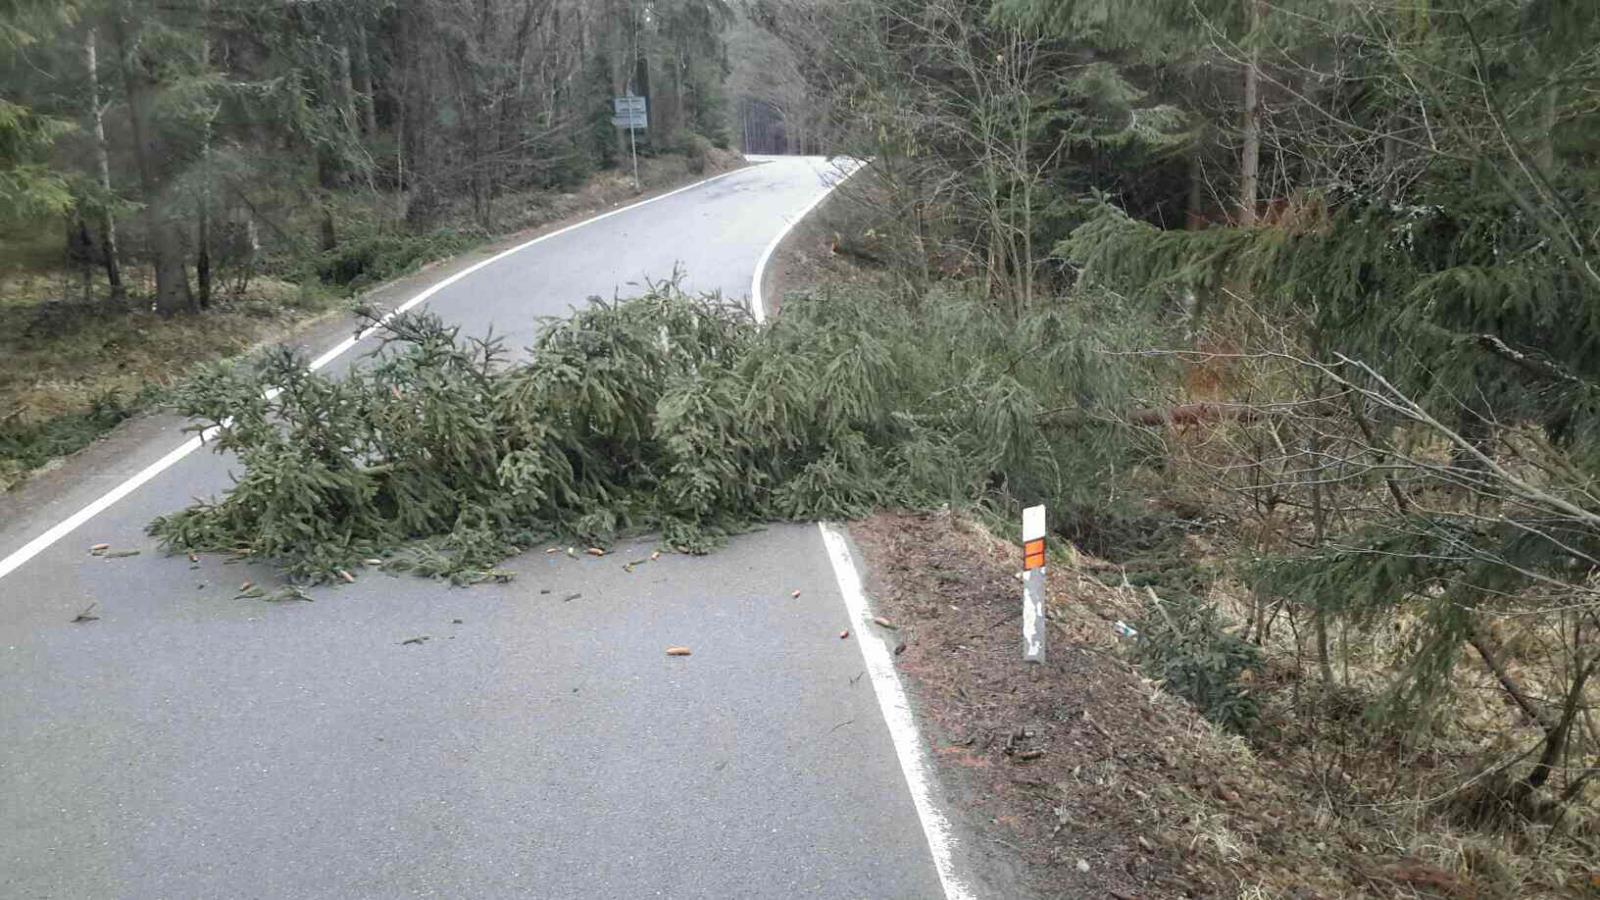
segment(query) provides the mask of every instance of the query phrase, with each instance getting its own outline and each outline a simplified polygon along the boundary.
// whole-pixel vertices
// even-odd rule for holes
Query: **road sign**
[[[638,171],[635,132],[639,129],[648,127],[647,100],[644,96],[629,95],[613,98],[614,115],[611,123],[616,127],[628,129],[629,135],[630,153],[633,159],[634,186],[637,193],[641,188]]]
[[[612,120],[613,126],[634,129],[648,128],[647,98],[640,96],[629,95],[613,98],[613,104],[614,114]]]

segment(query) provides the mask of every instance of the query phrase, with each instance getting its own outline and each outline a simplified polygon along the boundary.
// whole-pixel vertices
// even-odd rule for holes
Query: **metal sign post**
[[[629,131],[635,191],[642,190],[638,172],[636,141],[636,128],[648,128],[647,98],[630,94],[613,98],[614,115],[611,123],[617,127],[627,127]]]
[[[1023,648],[1025,662],[1044,662],[1046,650],[1045,544],[1046,528],[1045,506],[1041,505],[1028,508],[1023,511],[1022,531],[1024,556],[1023,591]]]

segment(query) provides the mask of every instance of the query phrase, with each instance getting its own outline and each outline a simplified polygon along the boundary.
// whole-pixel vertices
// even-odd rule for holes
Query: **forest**
[[[1272,839],[1195,846],[1242,872],[1222,893],[1238,896],[1595,896],[1600,852],[1600,14],[1591,0],[645,0],[75,3],[9,1],[0,15],[0,195],[13,217],[64,229],[85,297],[137,296],[165,316],[204,316],[226,288],[258,273],[355,286],[399,272],[432,243],[502,230],[511,194],[566,189],[624,160],[605,98],[637,85],[666,123],[651,154],[681,153],[697,172],[715,149],[819,151],[871,162],[827,207],[826,276],[790,298],[770,328],[715,298],[683,297],[671,284],[549,327],[523,365],[425,315],[396,320],[389,363],[336,383],[285,354],[203,367],[167,400],[205,426],[237,421],[222,440],[251,473],[229,494],[154,523],[169,547],[256,553],[307,582],[334,578],[366,559],[466,582],[497,577],[496,562],[553,534],[600,542],[645,529],[695,553],[761,521],[855,518],[877,509],[958,507],[1001,530],[1019,507],[1040,502],[1098,580],[1139,600],[1126,653],[1148,677],[1191,703],[1316,816],[1315,850],[1291,865]],[[1380,881],[1361,862],[1368,853],[1427,861]]]
[[[52,456],[68,452],[151,399],[190,366],[280,335],[366,288],[487,240],[629,195],[629,155],[637,147],[645,189],[732,163],[733,109],[723,92],[731,67],[725,40],[735,10],[719,0],[541,0],[340,0],[336,2],[265,2],[250,0],[9,0],[0,6],[0,326],[0,350],[17,365],[0,367],[0,487]],[[611,97],[631,92],[649,98],[653,126],[634,135],[611,125]]]

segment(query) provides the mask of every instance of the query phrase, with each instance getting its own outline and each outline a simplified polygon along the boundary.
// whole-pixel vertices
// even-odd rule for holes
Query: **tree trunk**
[[[317,151],[318,199],[320,216],[319,239],[319,247],[324,253],[337,248],[337,231],[331,203],[331,197],[338,185],[337,165],[331,160],[329,151],[319,147]]]
[[[335,101],[341,128],[347,133],[356,132],[359,126],[355,109],[356,101],[356,92],[350,51],[347,46],[337,46],[332,50],[334,71]]]
[[[130,129],[145,202],[146,227],[156,282],[155,309],[164,316],[195,309],[184,262],[180,225],[165,198],[160,161],[166,156],[155,123],[155,97],[157,85],[144,62],[136,57],[140,50],[131,43],[127,20],[120,14],[113,18],[129,108]]]
[[[207,309],[211,306],[212,288],[210,246],[211,179],[212,131],[214,117],[217,110],[214,106],[207,114],[202,129],[201,149],[200,194],[197,205],[197,248],[196,275],[199,309]],[[203,70],[208,70],[210,65],[211,40],[209,31],[212,0],[203,0],[201,6],[202,14],[201,65]]]
[[[1539,116],[1539,126],[1535,136],[1535,161],[1541,171],[1548,175],[1553,172],[1555,163],[1553,133],[1557,122],[1558,100],[1558,87],[1553,83],[1541,90]]]
[[[69,268],[77,269],[81,278],[83,299],[86,304],[92,301],[93,244],[87,224],[80,212],[67,223],[66,235],[67,259]]]
[[[1313,535],[1313,546],[1320,550],[1325,544],[1327,509],[1324,500],[1324,479],[1321,440],[1318,436],[1312,440],[1308,447],[1311,468],[1307,476],[1310,481]],[[1319,670],[1324,687],[1333,687],[1335,680],[1330,656],[1327,623],[1328,611],[1320,601],[1314,610],[1314,629]]]
[[[212,296],[212,278],[211,259],[209,250],[210,234],[210,219],[207,200],[202,199],[198,213],[197,232],[197,250],[196,273],[198,293],[198,305],[200,309],[210,308]]]
[[[1189,160],[1189,179],[1186,203],[1186,230],[1200,230],[1206,226],[1204,203],[1205,199],[1204,180],[1203,138],[1197,138]]]
[[[1252,43],[1245,71],[1244,84],[1242,143],[1240,170],[1238,222],[1247,228],[1257,223],[1257,215],[1261,121],[1260,94],[1260,65],[1259,32],[1262,23],[1264,0],[1244,0],[1248,10]]]
[[[611,79],[614,97],[626,95],[632,71],[633,55],[629,41],[629,33],[631,25],[631,0],[621,0],[612,4],[609,53],[611,68]],[[616,158],[619,165],[626,166],[630,153],[628,129],[616,128]]]
[[[353,64],[353,85],[359,110],[362,131],[369,139],[377,134],[376,108],[371,58],[367,34],[364,24],[357,24],[351,50],[354,57]]]
[[[125,289],[121,277],[115,220],[110,208],[113,195],[109,167],[109,152],[104,125],[104,111],[102,107],[98,74],[97,43],[97,30],[92,27],[87,30],[84,46],[84,59],[89,81],[91,118],[94,136],[95,159],[98,182],[102,195],[99,226],[101,233],[101,245],[111,301],[121,303],[125,298]]]

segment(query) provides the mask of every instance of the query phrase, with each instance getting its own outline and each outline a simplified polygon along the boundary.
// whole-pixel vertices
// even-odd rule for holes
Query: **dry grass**
[[[44,459],[86,444],[126,414],[142,408],[198,363],[236,355],[262,344],[281,339],[330,310],[333,304],[322,296],[305,294],[293,286],[258,278],[245,295],[225,300],[203,315],[163,318],[152,313],[71,305],[27,303],[14,299],[0,306],[0,440],[0,491],[8,488]],[[90,415],[96,408],[115,410],[111,415]]]

